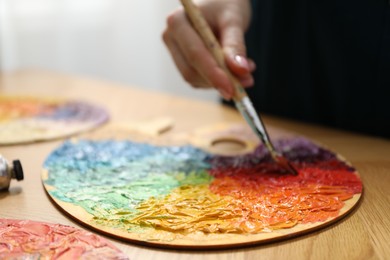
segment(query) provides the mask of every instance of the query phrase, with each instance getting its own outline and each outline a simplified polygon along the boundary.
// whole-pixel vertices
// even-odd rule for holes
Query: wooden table
[[[233,250],[209,251],[187,251],[158,249],[139,246],[110,239],[132,259],[211,259],[386,259],[390,259],[390,142],[387,140],[365,136],[269,117],[263,117],[267,125],[292,131],[320,142],[347,158],[359,170],[364,186],[364,194],[362,202],[352,214],[328,228],[293,239],[259,246]],[[148,92],[140,89],[121,86],[117,84],[48,72],[27,70],[10,73],[0,73],[0,93],[17,94],[30,94],[82,99],[104,105],[112,113],[111,121],[134,120],[163,116],[171,116],[176,124],[171,131],[182,131],[217,122],[242,122],[241,117],[234,110],[215,104],[152,92]],[[63,141],[60,140],[30,144],[0,147],[0,153],[9,160],[20,159],[23,164],[25,172],[25,180],[21,182],[12,181],[9,192],[0,193],[0,218],[27,219],[80,226],[62,214],[50,201],[43,188],[40,177],[42,164],[48,154]]]

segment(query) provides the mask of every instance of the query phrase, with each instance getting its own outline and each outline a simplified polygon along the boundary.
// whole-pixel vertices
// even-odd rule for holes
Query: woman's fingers
[[[231,99],[235,92],[234,87],[229,75],[220,68],[198,34],[189,22],[183,9],[179,8],[167,17],[167,28],[163,34],[163,39],[169,50],[177,67],[185,80],[194,87],[213,87],[217,89],[225,99]],[[241,82],[243,86],[252,86],[254,82],[253,78],[251,74],[256,67],[253,61],[246,57],[246,51],[244,39],[244,32],[248,25],[250,17],[250,10],[249,1],[241,0],[233,0],[219,1],[196,1],[220,42],[225,54],[227,66],[232,73]]]
[[[254,70],[255,66],[254,62],[246,57],[246,48],[244,40],[244,32],[242,22],[237,18],[238,20],[231,19],[224,23],[222,32],[221,37],[221,43],[224,49],[226,63],[231,72],[237,77],[244,86],[252,86],[254,82],[253,78],[251,74]]]
[[[189,64],[174,40],[172,39],[171,38],[169,34],[163,34],[163,39],[169,51],[176,66],[185,80],[190,83],[194,87],[199,88],[203,88],[207,87],[207,83],[205,81],[193,67]]]
[[[168,29],[163,35],[164,41],[167,45],[176,64],[184,79],[194,87],[214,87],[220,92],[225,99],[230,99],[234,93],[233,86],[225,72],[220,68],[203,42],[197,33],[192,27],[186,17],[183,11],[180,9],[168,17]]]

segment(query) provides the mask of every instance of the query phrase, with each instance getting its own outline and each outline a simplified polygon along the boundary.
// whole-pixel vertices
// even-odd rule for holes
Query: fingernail
[[[235,54],[234,59],[239,66],[249,71],[250,69],[249,64],[246,58],[240,55],[236,55]]]

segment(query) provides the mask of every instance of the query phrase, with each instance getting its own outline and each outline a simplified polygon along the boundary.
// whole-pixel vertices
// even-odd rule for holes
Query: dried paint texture
[[[93,215],[97,223],[127,230],[131,232],[142,232],[142,229],[157,229],[179,234],[185,234],[200,231],[206,233],[256,233],[291,227],[299,223],[321,222],[336,217],[345,201],[362,190],[361,181],[352,168],[341,161],[332,153],[323,149],[304,139],[299,138],[288,140],[281,140],[274,145],[289,159],[299,171],[299,176],[291,176],[281,171],[271,160],[262,145],[255,152],[242,156],[230,157],[211,155],[191,146],[173,147],[162,147],[123,141],[81,141],[77,143],[66,143],[51,154],[44,166],[50,172],[46,184],[56,187],[50,193],[58,199],[79,205]]]
[[[0,219],[0,258],[3,259],[119,259],[129,259],[122,252],[106,240],[91,233],[68,226],[57,224],[52,224],[23,220]]]
[[[14,143],[48,139],[61,137],[90,129],[103,123],[108,120],[108,113],[103,109],[84,102],[76,101],[65,101],[45,99],[41,98],[9,96],[0,96],[0,144]]]

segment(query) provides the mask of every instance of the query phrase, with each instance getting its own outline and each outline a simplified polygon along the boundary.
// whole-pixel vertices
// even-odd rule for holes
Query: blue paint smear
[[[44,168],[48,170],[49,174],[45,183],[57,188],[53,191],[49,191],[52,195],[61,200],[79,205],[95,216],[111,214],[111,210],[117,209],[131,211],[136,205],[152,196],[156,197],[168,194],[173,189],[187,183],[209,183],[213,178],[206,173],[211,165],[207,162],[210,155],[203,151],[192,146],[156,146],[148,144],[128,141],[115,141],[111,140],[101,141],[81,140],[75,143],[67,141],[49,155],[44,164]],[[97,204],[99,209],[100,213],[95,211]]]

